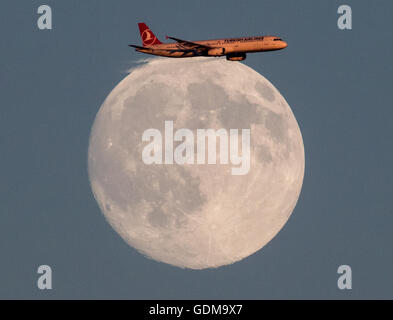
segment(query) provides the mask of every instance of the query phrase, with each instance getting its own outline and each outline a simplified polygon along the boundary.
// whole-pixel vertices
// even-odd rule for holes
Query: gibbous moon
[[[301,133],[296,120],[288,104],[279,92],[267,79],[242,63],[228,61],[218,58],[169,59],[157,58],[136,68],[113,89],[100,108],[91,131],[88,154],[89,177],[94,195],[103,213],[110,224],[127,243],[149,258],[184,268],[201,269],[218,267],[236,262],[254,253],[266,245],[280,230],[290,217],[300,194],[304,173],[304,148]],[[247,174],[233,176],[230,170],[237,165],[231,163],[225,164],[146,164],[142,159],[142,150],[149,143],[141,140],[145,130],[152,128],[157,129],[164,134],[164,121],[173,121],[174,130],[186,128],[196,133],[198,129],[240,129],[250,129],[250,167]]]

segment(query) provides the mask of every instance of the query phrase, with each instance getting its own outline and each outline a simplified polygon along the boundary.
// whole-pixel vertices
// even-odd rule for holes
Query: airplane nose
[[[283,41],[282,42],[282,47],[283,49],[287,47],[288,46],[287,42]]]

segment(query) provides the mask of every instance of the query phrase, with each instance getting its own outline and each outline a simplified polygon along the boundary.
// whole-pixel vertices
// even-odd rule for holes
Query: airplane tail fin
[[[150,29],[145,23],[138,23],[139,28],[143,46],[148,46],[153,45],[160,44],[163,43],[158,40],[158,39]]]

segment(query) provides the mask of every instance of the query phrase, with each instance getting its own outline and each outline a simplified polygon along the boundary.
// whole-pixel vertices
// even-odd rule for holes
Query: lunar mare
[[[304,173],[304,148],[300,130],[290,107],[275,87],[266,79],[252,69],[240,63],[227,61],[223,59],[194,58],[190,59],[153,59],[136,68],[113,89],[100,108],[91,131],[88,154],[89,177],[94,196],[107,220],[126,242],[146,256],[159,261],[185,268],[200,269],[218,267],[236,262],[256,252],[268,243],[280,230],[287,221],[293,210],[300,194]],[[142,150],[146,144],[141,138],[147,128],[156,128],[164,132],[164,121],[173,121],[174,129],[188,128],[196,133],[197,129],[251,129],[250,168],[246,175],[230,175],[231,164],[168,165],[160,164],[146,165],[142,160]]]

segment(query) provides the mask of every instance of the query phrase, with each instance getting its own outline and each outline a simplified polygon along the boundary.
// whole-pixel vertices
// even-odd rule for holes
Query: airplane
[[[138,23],[138,25],[143,46],[139,46],[130,44],[129,47],[134,47],[136,51],[143,53],[166,57],[179,58],[193,57],[198,56],[217,57],[225,55],[227,60],[234,61],[241,61],[246,59],[246,53],[280,50],[288,46],[286,42],[279,37],[273,36],[263,36],[217,39],[213,40],[189,41],[167,36],[165,38],[177,41],[174,43],[162,43],[145,23]]]

